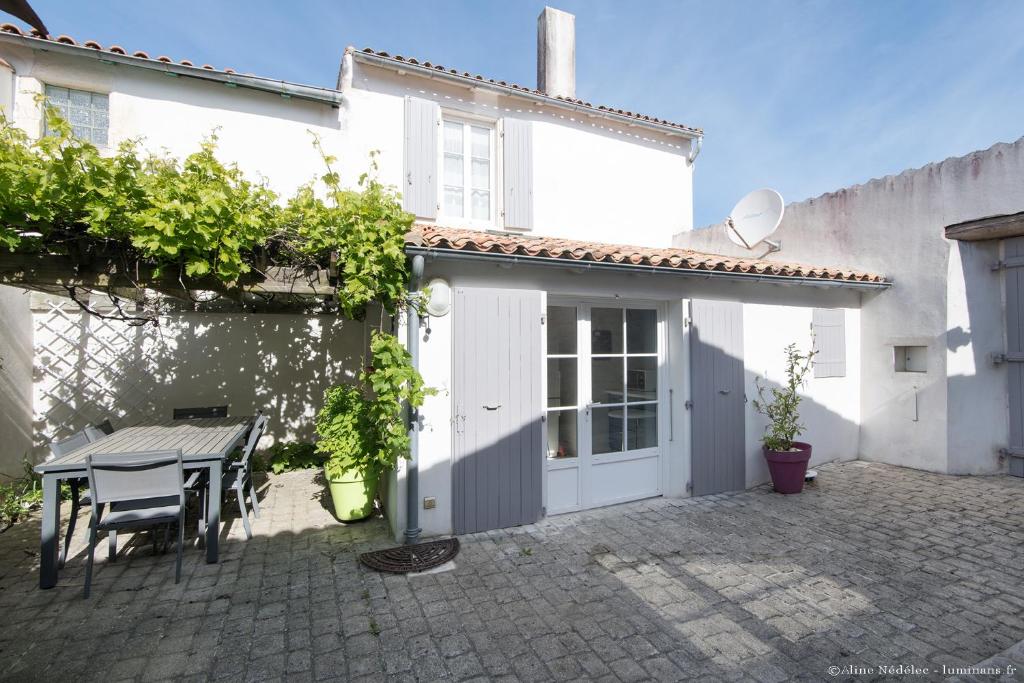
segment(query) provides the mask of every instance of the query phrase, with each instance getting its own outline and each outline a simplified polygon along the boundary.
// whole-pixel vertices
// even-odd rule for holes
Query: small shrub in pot
[[[813,364],[814,350],[802,354],[793,343],[786,347],[786,383],[779,387],[766,387],[759,376],[755,381],[759,397],[753,401],[754,408],[769,419],[762,441],[764,455],[768,464],[774,488],[779,493],[798,493],[802,491],[808,463],[813,449],[810,444],[796,440],[805,428],[800,422],[799,407],[802,398],[798,392]]]

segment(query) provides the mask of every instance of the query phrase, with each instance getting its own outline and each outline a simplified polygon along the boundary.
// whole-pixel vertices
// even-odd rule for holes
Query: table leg
[[[209,473],[206,528],[206,555],[207,563],[218,563],[220,517],[222,492],[222,464],[219,460],[209,464]]]
[[[58,568],[58,552],[60,525],[60,502],[59,489],[60,479],[51,474],[43,474],[43,493],[40,558],[40,589],[48,589],[53,587],[57,584]]]

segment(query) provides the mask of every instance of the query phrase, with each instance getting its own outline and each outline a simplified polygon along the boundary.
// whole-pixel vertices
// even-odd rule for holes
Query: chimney
[[[575,15],[549,7],[545,7],[538,19],[537,62],[537,74],[538,90],[551,96],[575,99]]]

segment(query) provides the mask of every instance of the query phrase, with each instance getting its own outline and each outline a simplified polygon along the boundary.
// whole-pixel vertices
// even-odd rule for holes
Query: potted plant
[[[375,460],[375,430],[369,418],[369,402],[355,386],[333,386],[325,392],[324,404],[315,421],[318,436],[317,451],[325,455],[324,472],[337,518],[342,521],[353,521],[366,518],[372,513],[380,473]]]
[[[762,440],[764,456],[767,462],[775,492],[785,494],[801,493],[803,487],[808,463],[811,457],[812,447],[809,443],[794,440],[805,430],[799,421],[799,406],[801,399],[798,390],[812,366],[812,360],[815,352],[800,353],[794,343],[786,347],[786,381],[785,386],[769,388],[762,384],[759,377],[755,381],[759,398],[753,402],[755,409],[770,420]]]
[[[413,365],[411,356],[395,336],[374,330],[370,340],[371,364],[359,374],[360,388],[345,385],[333,387],[325,393],[325,403],[317,417],[316,426],[319,437],[316,449],[327,458],[324,469],[338,520],[349,521],[365,518],[371,514],[381,474],[394,469],[399,459],[410,457],[407,416],[422,405],[425,397],[435,393],[435,389],[424,387],[422,378]]]

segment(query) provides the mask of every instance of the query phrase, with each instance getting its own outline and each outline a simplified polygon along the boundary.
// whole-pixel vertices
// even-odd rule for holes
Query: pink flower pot
[[[775,492],[783,494],[793,494],[800,493],[803,489],[808,463],[811,457],[812,447],[809,443],[794,441],[792,445],[795,450],[787,451],[773,451],[763,446],[764,456],[767,462]]]

